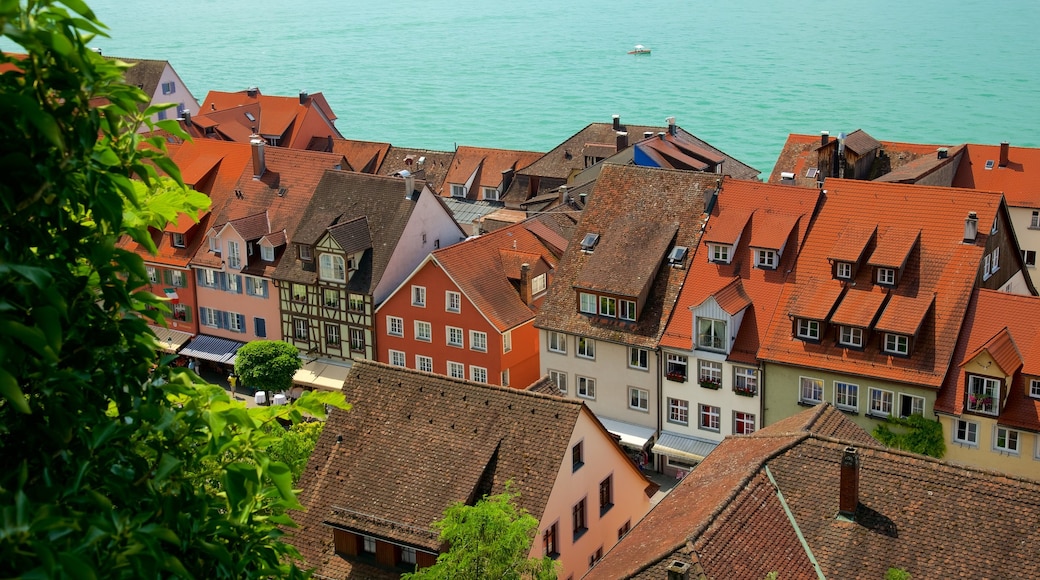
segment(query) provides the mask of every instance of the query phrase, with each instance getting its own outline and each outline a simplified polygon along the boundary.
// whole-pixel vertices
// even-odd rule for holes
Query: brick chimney
[[[851,446],[844,449],[840,467],[839,516],[854,520],[858,504],[859,474],[860,463],[857,449]]]
[[[616,151],[619,152],[627,148],[628,146],[628,133],[623,131],[616,132]]]
[[[533,301],[532,298],[532,289],[530,267],[529,263],[522,263],[520,271],[520,283],[519,281],[521,299],[527,306],[531,306]]]
[[[253,175],[254,179],[259,179],[264,173],[266,169],[265,160],[265,154],[264,150],[265,144],[264,140],[259,135],[254,133],[250,137],[250,142],[252,149],[252,155]]]
[[[1000,143],[999,163],[999,167],[1007,167],[1009,160],[1009,142],[1005,141]]]
[[[613,130],[616,131],[620,131],[621,129],[620,120],[620,116],[616,114],[612,116],[613,126]]]

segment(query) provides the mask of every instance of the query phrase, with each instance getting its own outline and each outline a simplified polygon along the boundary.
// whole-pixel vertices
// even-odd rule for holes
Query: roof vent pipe
[[[653,132],[651,131],[645,131],[643,134],[643,138],[646,139],[647,139],[653,136]]]
[[[613,130],[618,131],[621,129],[620,120],[620,115],[616,114],[612,116],[613,126]]]
[[[944,159],[948,158],[948,148],[942,147],[943,148],[938,148],[937,153],[937,159]]]
[[[628,133],[626,132],[620,131],[616,133],[616,151],[619,152],[627,148],[628,146]]]
[[[675,136],[677,132],[676,125],[675,116],[670,116],[666,119],[668,126],[668,135]]]
[[[859,470],[860,464],[857,449],[851,446],[845,448],[841,462],[839,498],[839,516],[854,520],[858,504]]]
[[[978,220],[977,213],[973,211],[969,212],[965,221],[964,232],[964,243],[972,243],[976,240],[978,232]]]

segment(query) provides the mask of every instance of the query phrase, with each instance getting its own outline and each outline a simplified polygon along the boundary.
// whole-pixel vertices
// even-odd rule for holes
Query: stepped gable
[[[333,226],[363,217],[367,220],[372,249],[365,253],[358,266],[358,272],[351,276],[348,288],[351,292],[370,294],[378,284],[409,219],[415,206],[414,195],[406,197],[404,178],[337,171],[327,171],[316,188],[310,204],[300,210],[299,225],[291,236],[292,243],[312,245]],[[300,260],[292,259],[281,262],[273,276],[278,279],[307,284],[315,284],[318,272],[305,270]],[[423,182],[415,181],[415,191],[421,191],[424,186]]]
[[[1040,377],[1040,336],[1037,332],[1035,322],[1040,314],[1040,297],[1024,296],[977,288],[974,292],[964,320],[964,329],[952,358],[953,369],[947,375],[935,404],[935,411],[960,417],[965,411],[967,383],[967,375],[961,369],[985,349],[1012,380],[1006,391],[1007,398],[997,418],[999,425],[1040,432],[1040,399],[1029,397],[1031,377]]]
[[[1040,574],[1040,563],[1023,547],[1040,543],[1040,528],[1032,524],[1040,517],[1040,483],[987,471],[950,465],[924,456],[887,449],[862,439],[867,434],[837,411],[816,408],[747,436],[729,436],[584,577],[589,579],[660,578],[670,565],[685,564],[709,578],[762,578],[774,571],[784,578],[883,578],[888,567],[903,568],[916,578],[960,577],[1031,578]],[[858,456],[858,492],[851,517],[838,517],[843,454],[851,446]],[[832,433],[862,432],[855,441],[798,429],[799,422],[811,428],[830,417],[849,424],[831,427]],[[969,546],[984,558],[965,558],[964,547]]]
[[[704,192],[714,187],[717,176],[713,174],[606,164],[590,197],[536,321],[536,327],[572,334],[654,348],[663,332],[687,273],[687,268],[673,268],[664,263],[669,249],[675,246],[696,247],[704,220]],[[578,309],[576,288],[590,280],[583,278],[586,270],[600,272],[603,268],[598,262],[601,249],[610,250],[612,271],[619,272],[654,273],[647,287],[646,299],[635,322],[625,322],[582,314]],[[664,230],[675,232],[667,248],[655,247],[653,254],[646,251],[625,251],[627,241],[640,240],[637,233],[655,225]],[[593,252],[582,251],[581,243],[587,234],[599,234],[601,240]],[[609,285],[614,278],[610,275],[597,283]]]
[[[662,346],[686,350],[693,348],[693,316],[690,310],[714,295],[718,301],[741,306],[748,300],[754,305],[744,316],[728,358],[732,361],[756,364],[758,348],[767,330],[789,269],[793,266],[821,197],[819,189],[776,185],[753,181],[724,178],[718,192],[699,247],[690,265],[690,272],[661,341]],[[752,240],[785,248],[775,270],[755,268],[751,246]],[[710,243],[735,244],[730,264],[710,262]],[[773,227],[778,223],[785,224],[783,228]],[[728,299],[728,293],[739,292]],[[785,233],[777,235],[781,228]]]
[[[999,193],[951,188],[835,179],[827,179],[826,198],[784,288],[759,352],[759,358],[770,362],[844,372],[938,389],[946,375],[980,264],[990,228],[980,226],[977,243],[963,243],[967,212],[976,211],[979,224],[992,224],[1002,203]],[[874,302],[856,293],[882,294],[885,301],[873,326],[878,330],[918,336],[909,357],[887,355],[876,342],[867,344],[862,350],[848,349],[827,340],[814,343],[793,338],[791,317],[828,321],[836,311],[845,316],[858,316]],[[872,250],[869,239],[859,252],[861,259],[856,277],[847,282],[834,278],[831,261],[837,244],[849,231],[859,233],[875,231]],[[903,263],[902,274],[894,288],[874,283],[872,263],[896,264]],[[846,300],[853,301],[856,308],[841,309]],[[862,245],[858,242],[841,251]]]
[[[502,493],[507,481],[519,496],[518,505],[540,520],[559,470],[568,454],[571,434],[582,409],[582,403],[537,393],[465,381],[368,361],[356,361],[342,389],[352,408],[348,413],[333,409],[300,482],[300,501],[306,511],[292,514],[301,527],[289,531],[289,539],[300,551],[306,566],[317,567],[316,574],[327,576],[351,571],[352,563],[335,556],[330,525],[358,530],[387,539],[439,552],[442,546],[432,524],[443,516],[444,509],[458,502],[472,504],[485,494]]]

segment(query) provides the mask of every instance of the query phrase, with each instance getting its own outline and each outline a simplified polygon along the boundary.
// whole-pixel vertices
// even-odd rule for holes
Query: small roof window
[[[598,233],[588,232],[584,237],[581,243],[581,250],[587,252],[591,252],[598,243],[600,237]]]
[[[668,259],[670,265],[681,266],[688,252],[688,248],[684,246],[675,246],[669,254]]]
[[[985,165],[985,169],[988,170],[992,170],[995,164],[995,160],[987,160]]]

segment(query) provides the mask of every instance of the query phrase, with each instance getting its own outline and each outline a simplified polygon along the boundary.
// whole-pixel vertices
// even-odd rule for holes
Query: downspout
[[[656,376],[657,397],[658,403],[657,409],[656,428],[659,437],[663,428],[662,417],[662,410],[664,401],[663,396],[663,385],[662,370],[664,370],[661,364],[662,354],[660,346],[655,349],[656,365],[657,369]],[[660,473],[661,467],[659,457],[655,454],[654,468]]]
[[[761,428],[766,426],[765,415],[766,408],[765,401],[765,388],[766,384],[765,377],[765,367],[763,363],[759,363],[760,381],[759,386],[760,408],[759,420]]]

